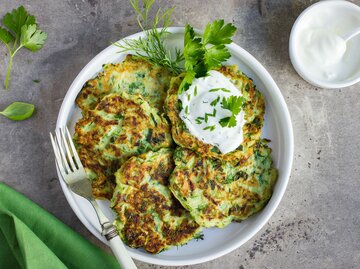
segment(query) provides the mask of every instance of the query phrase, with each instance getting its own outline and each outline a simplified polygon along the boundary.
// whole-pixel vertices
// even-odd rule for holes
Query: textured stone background
[[[174,26],[181,26],[188,22],[199,28],[203,28],[207,22],[219,18],[234,22],[239,29],[234,41],[253,54],[269,71],[283,93],[291,114],[295,136],[295,153],[292,175],[283,200],[268,224],[254,237],[240,248],[224,257],[211,262],[185,268],[328,268],[359,268],[360,260],[360,134],[360,84],[344,89],[326,90],[313,87],[300,78],[291,66],[288,54],[288,39],[292,24],[301,11],[315,1],[301,0],[212,0],[206,1],[175,0]],[[127,1],[83,0],[31,0],[26,1],[0,0],[0,18],[9,10],[23,4],[31,13],[36,15],[41,28],[49,34],[49,39],[45,47],[38,53],[21,50],[15,60],[12,76],[11,89],[7,92],[0,87],[0,109],[14,101],[24,101],[34,103],[37,108],[36,116],[24,122],[12,122],[0,116],[0,179],[24,194],[96,244],[102,246],[100,242],[89,233],[74,214],[65,199],[56,176],[54,162],[48,132],[54,129],[58,111],[64,96],[72,81],[85,64],[111,42],[138,31],[133,12]],[[4,81],[7,60],[4,46],[0,46],[0,81]],[[155,268],[155,266],[137,262],[138,268]],[[33,83],[33,79],[39,79],[41,83]],[[360,0],[353,0],[356,4],[360,5]]]

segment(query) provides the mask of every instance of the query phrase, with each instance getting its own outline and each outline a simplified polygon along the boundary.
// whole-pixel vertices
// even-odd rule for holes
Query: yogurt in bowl
[[[292,64],[300,76],[313,85],[325,88],[340,88],[350,86],[360,81],[360,56],[359,52],[360,44],[360,35],[355,36],[346,41],[346,37],[355,30],[360,28],[360,7],[347,1],[321,1],[306,9],[298,18],[294,24],[290,36],[289,51]]]

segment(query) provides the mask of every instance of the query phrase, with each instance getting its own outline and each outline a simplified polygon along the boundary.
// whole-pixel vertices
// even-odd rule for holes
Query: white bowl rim
[[[350,7],[356,9],[360,12],[360,7],[353,3],[347,1],[341,0],[323,0],[325,1],[320,1],[313,4],[308,7],[304,10],[302,12],[298,17],[294,23],[290,33],[289,42],[289,56],[293,66],[296,71],[304,80],[313,85],[319,87],[329,89],[335,89],[348,87],[360,82],[360,76],[349,81],[345,82],[337,81],[339,82],[326,82],[317,80],[307,75],[306,74],[301,67],[298,61],[298,57],[296,56],[295,47],[295,37],[299,30],[299,26],[304,17],[308,14],[308,12],[317,7],[323,5],[331,5],[338,4]]]
[[[144,262],[160,265],[171,266],[180,266],[197,264],[206,262],[218,258],[231,252],[246,242],[256,234],[268,221],[278,206],[285,192],[290,176],[292,166],[294,149],[294,143],[293,130],[289,111],[280,90],[271,76],[265,68],[249,53],[234,43],[227,46],[236,53],[261,79],[273,92],[273,96],[280,104],[279,108],[282,113],[284,123],[287,127],[284,134],[285,143],[288,147],[284,154],[287,158],[287,162],[284,167],[284,171],[283,176],[285,180],[283,184],[278,186],[277,195],[272,197],[266,206],[268,213],[262,217],[262,221],[256,226],[252,227],[251,232],[236,243],[215,254],[186,260],[166,261],[156,257],[156,255],[150,257],[141,255],[142,253],[130,252],[131,257]],[[80,72],[74,80],[66,94],[62,103],[57,119],[56,128],[62,127],[67,116],[66,111],[78,93],[72,89],[82,88],[82,81],[85,75],[88,80],[90,78],[86,75],[87,69],[97,61],[105,57],[106,54],[113,50],[114,45],[110,45],[94,57]],[[89,222],[75,201],[74,197],[64,182],[60,180],[61,187],[70,206],[74,212],[87,229],[100,240],[106,244],[108,244],[104,238],[99,235],[99,231]],[[169,27],[168,30],[170,33],[177,34],[184,33],[184,27]],[[134,39],[144,35],[143,31],[124,38],[119,41],[126,39]],[[59,179],[62,177],[58,172]]]

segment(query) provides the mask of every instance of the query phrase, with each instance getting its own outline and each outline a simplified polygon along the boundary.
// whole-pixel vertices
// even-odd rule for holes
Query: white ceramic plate
[[[187,265],[205,262],[217,258],[230,252],[242,245],[258,232],[267,222],[277,207],[285,191],[289,179],[293,156],[293,132],[289,113],[283,97],[279,89],[270,75],[256,59],[236,44],[230,44],[229,48],[232,56],[228,63],[237,64],[242,71],[254,80],[255,84],[265,97],[266,103],[265,123],[262,136],[273,140],[270,144],[273,150],[272,154],[275,166],[279,172],[279,177],[274,189],[273,195],[266,207],[259,213],[240,223],[233,223],[223,229],[213,228],[204,230],[204,240],[193,240],[181,247],[175,247],[156,255],[149,254],[142,249],[134,249],[128,248],[131,256],[135,259],[150,263],[162,265]],[[85,82],[97,75],[102,68],[102,64],[122,62],[126,55],[118,53],[119,49],[111,45],[96,56],[83,68],[70,87],[63,101],[57,120],[57,128],[66,125],[72,130],[76,121],[81,117],[80,109],[75,104],[75,99]],[[89,231],[103,242],[108,243],[101,235],[98,220],[90,204],[84,199],[70,192],[64,182],[60,180],[63,191],[72,209]],[[173,27],[168,29],[172,34],[168,42],[169,47],[182,47],[184,28]],[[113,219],[114,215],[109,207],[109,202],[100,201],[101,206],[108,217]],[[145,33],[140,33],[127,37],[133,39],[141,37]]]

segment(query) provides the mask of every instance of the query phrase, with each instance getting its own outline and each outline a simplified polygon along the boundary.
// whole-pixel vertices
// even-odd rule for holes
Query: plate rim
[[[233,251],[249,240],[263,228],[275,211],[283,197],[289,181],[293,160],[294,144],[293,129],[289,111],[283,96],[280,90],[274,80],[265,68],[255,57],[235,43],[227,45],[231,51],[232,56],[235,54],[240,59],[260,77],[264,84],[268,85],[274,92],[274,96],[280,104],[281,111],[284,117],[285,123],[287,127],[287,135],[285,132],[286,143],[288,147],[286,154],[288,161],[284,169],[284,183],[276,188],[278,188],[276,199],[272,196],[268,203],[263,210],[267,207],[268,212],[263,217],[261,221],[257,226],[253,227],[249,233],[236,243],[214,254],[186,260],[164,260],[155,256],[144,256],[127,247],[131,256],[137,260],[158,265],[173,266],[177,266],[192,265],[202,263],[216,259]],[[105,55],[116,48],[113,44],[100,52],[89,61],[82,69],[71,84],[66,93],[59,111],[56,126],[58,128],[64,124],[62,122],[68,123],[68,117],[65,113],[68,107],[74,105],[72,101],[78,94],[83,85],[82,80],[88,69],[99,60],[105,58]],[[107,245],[109,244],[101,235],[98,229],[91,224],[87,219],[76,202],[74,196],[61,178],[59,171],[57,171],[62,190],[70,206],[76,215],[87,229],[97,238]],[[184,33],[184,27],[169,27],[168,32],[175,34],[179,34]],[[145,32],[143,31],[121,39],[117,42],[120,42],[125,39],[135,39],[144,36]],[[195,33],[201,33],[198,29]],[[90,78],[87,75],[87,80]],[[76,91],[78,87],[80,90]]]

